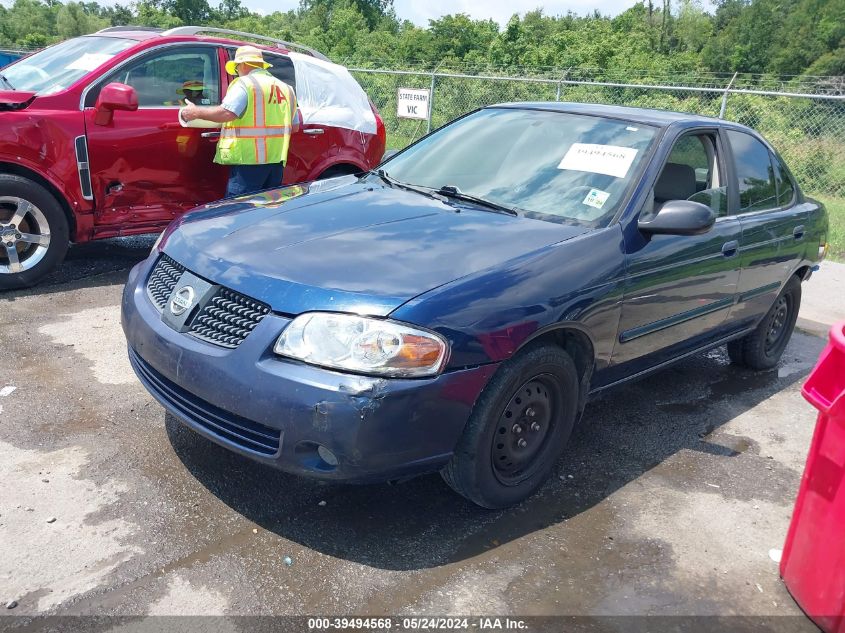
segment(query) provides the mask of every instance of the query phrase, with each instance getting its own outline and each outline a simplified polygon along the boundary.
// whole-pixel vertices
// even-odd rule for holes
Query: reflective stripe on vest
[[[269,137],[279,137],[287,135],[291,133],[291,128],[286,126],[280,126],[278,127],[248,128],[230,128],[221,130],[221,137],[238,137],[242,138]]]
[[[265,70],[257,70],[237,79],[231,85],[241,81],[248,96],[247,108],[241,117],[222,126],[215,159],[219,164],[240,165],[277,163],[286,161],[292,128],[292,104],[295,99],[289,86],[275,78]]]

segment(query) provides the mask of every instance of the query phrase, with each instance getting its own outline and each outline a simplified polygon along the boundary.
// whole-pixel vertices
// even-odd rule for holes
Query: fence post
[[[728,95],[731,87],[733,83],[737,76],[738,72],[735,72],[732,78],[727,86],[724,91],[721,103],[720,111],[718,119],[723,119],[726,111]]]
[[[563,80],[565,80],[568,74],[572,67],[568,67],[559,80],[557,84],[556,101],[560,101],[561,97],[562,85]]]
[[[430,133],[431,129],[431,122],[433,111],[434,92],[435,88],[436,74],[436,68],[431,77],[430,92],[426,134]]]

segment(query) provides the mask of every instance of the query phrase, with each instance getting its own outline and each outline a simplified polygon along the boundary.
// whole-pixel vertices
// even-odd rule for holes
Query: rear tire
[[[792,276],[787,282],[770,309],[754,331],[742,338],[729,342],[727,346],[728,354],[733,363],[757,370],[766,370],[775,367],[779,361],[791,337],[797,318],[801,300],[801,283],[798,277]]]
[[[568,441],[578,413],[579,397],[579,380],[574,362],[564,350],[554,346],[537,346],[524,351],[500,367],[477,401],[451,460],[441,472],[442,477],[454,491],[480,506],[491,509],[504,508],[520,502],[532,494],[544,483]]]
[[[13,289],[34,285],[62,262],[68,249],[69,233],[68,221],[60,204],[52,194],[40,184],[26,178],[9,174],[0,174],[0,289]]]

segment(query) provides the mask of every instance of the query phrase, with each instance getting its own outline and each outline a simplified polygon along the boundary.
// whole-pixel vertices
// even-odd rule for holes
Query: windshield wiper
[[[440,194],[453,199],[469,202],[486,207],[496,212],[503,213],[514,216],[519,216],[517,209],[468,194],[461,192],[456,186],[450,185],[445,185],[434,191]]]
[[[4,84],[8,86],[8,88],[12,90],[16,90],[9,80],[4,76],[5,75],[0,74],[0,80],[2,80]]]
[[[438,195],[432,190],[430,188],[418,187],[414,185],[400,181],[388,175],[383,168],[376,170],[370,170],[369,173],[377,175],[380,178],[387,184],[418,193],[437,200],[444,201],[443,197]]]

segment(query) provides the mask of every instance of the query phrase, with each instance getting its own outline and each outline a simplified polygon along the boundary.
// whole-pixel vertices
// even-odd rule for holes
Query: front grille
[[[280,442],[280,431],[229,412],[213,405],[195,396],[163,376],[142,359],[131,347],[129,353],[130,362],[144,385],[163,403],[182,417],[213,435],[242,449],[264,456],[273,456],[279,452]]]
[[[236,348],[270,311],[268,306],[226,288],[221,287],[211,299],[200,311],[192,322],[190,333],[199,339],[228,348]]]
[[[168,299],[176,284],[179,278],[186,269],[166,255],[162,254],[151,272],[147,285],[147,292],[149,297],[161,313],[164,309]]]
[[[270,311],[269,306],[225,287],[218,286],[208,301],[200,307],[197,313],[188,324],[188,333],[201,340],[230,349],[236,348],[254,329],[258,324]],[[163,312],[173,291],[186,268],[163,253],[152,270],[147,285],[147,294],[159,312]]]

